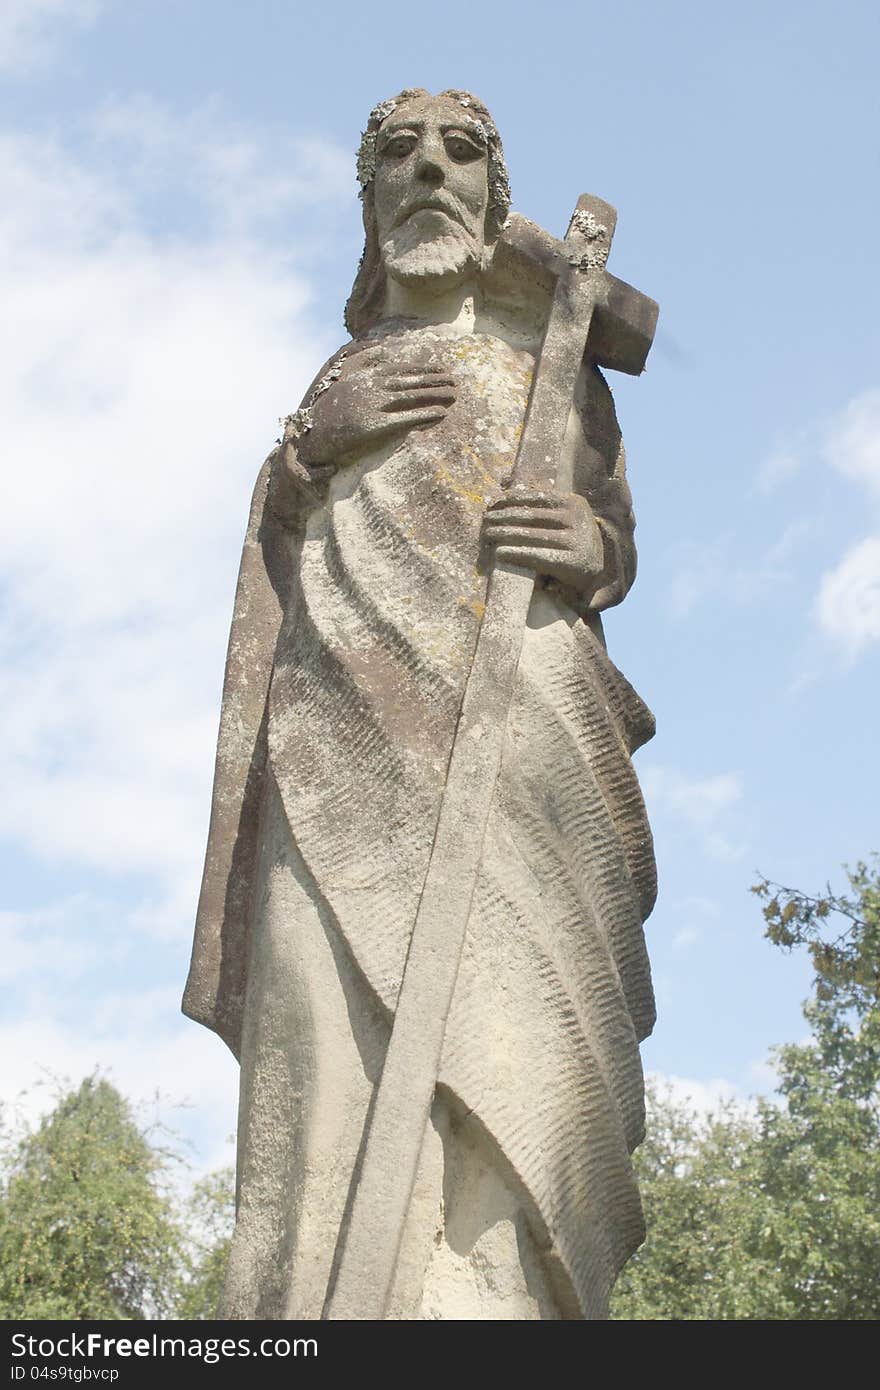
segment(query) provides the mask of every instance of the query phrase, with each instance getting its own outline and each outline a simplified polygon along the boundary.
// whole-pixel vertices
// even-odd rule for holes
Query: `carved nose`
[[[429,157],[424,157],[417,168],[417,178],[433,187],[439,187],[444,182],[444,172],[439,163]]]

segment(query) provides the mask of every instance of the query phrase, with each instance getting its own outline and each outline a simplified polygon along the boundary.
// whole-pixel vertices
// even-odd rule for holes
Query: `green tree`
[[[803,1009],[811,1031],[809,1041],[775,1050],[778,1079],[776,1099],[759,1101],[751,1113],[727,1107],[702,1122],[691,1109],[657,1093],[650,1098],[649,1139],[636,1156],[649,1234],[645,1245],[623,1272],[613,1300],[616,1318],[876,1319],[880,1312],[880,1104],[880,868],[876,860],[848,874],[849,891],[812,896],[761,879],[753,890],[762,902],[767,938],[783,950],[808,949],[814,969],[813,990]]]
[[[189,1319],[210,1319],[215,1317],[228,1259],[235,1214],[234,1172],[232,1168],[224,1168],[208,1175],[195,1184],[186,1206],[185,1225],[187,1230],[188,1262],[187,1273],[181,1284],[176,1304],[175,1317]]]
[[[648,1233],[646,1243],[623,1270],[612,1299],[612,1316],[627,1319],[740,1318],[753,1316],[740,1248],[743,1230],[748,1224],[749,1183],[744,1174],[750,1162],[754,1130],[749,1116],[731,1106],[703,1119],[688,1104],[674,1099],[670,1093],[648,1088],[648,1137],[635,1156]]]
[[[880,1306],[880,1064],[880,860],[870,866],[861,862],[849,876],[849,891],[812,896],[761,880],[754,890],[762,901],[768,939],[785,950],[807,948],[814,968],[813,991],[803,1009],[812,1035],[807,1043],[780,1047],[776,1052],[779,1104],[761,1106],[761,1184],[775,1216],[765,1236],[766,1249],[778,1264],[780,1290],[792,1317],[846,1319],[878,1317]]]
[[[135,1121],[129,1105],[109,1082],[93,1076],[62,1096],[54,1110],[8,1149],[0,1196],[0,1317],[81,1319],[90,1318],[126,1319],[168,1315],[173,1308],[182,1271],[182,1246],[172,1202],[164,1184],[166,1156],[152,1146]]]

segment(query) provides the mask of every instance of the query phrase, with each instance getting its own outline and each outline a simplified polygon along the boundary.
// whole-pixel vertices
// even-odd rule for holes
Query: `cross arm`
[[[657,303],[607,271],[602,270],[600,285],[593,286],[596,297],[587,350],[598,365],[633,375],[642,373],[653,340],[659,309]],[[520,214],[512,213],[508,218],[495,252],[493,271],[499,277],[527,275],[549,294],[553,294],[559,277],[570,277],[579,273],[573,264],[572,242],[560,241]]]

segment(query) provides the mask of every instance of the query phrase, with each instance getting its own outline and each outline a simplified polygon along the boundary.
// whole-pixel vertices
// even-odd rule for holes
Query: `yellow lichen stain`
[[[419,640],[426,655],[452,671],[463,668],[465,657],[458,643],[454,632],[446,631],[432,634],[429,630],[421,628],[418,633]]]
[[[461,597],[457,600],[460,606],[468,608],[474,613],[478,620],[482,620],[485,613],[485,602],[481,600],[472,598]]]
[[[481,475],[486,487],[492,492],[496,492],[499,485],[498,479],[509,465],[510,460],[505,456],[493,452],[490,456],[491,461],[496,463],[499,472],[495,475],[486,465],[486,460],[471,447],[465,444],[463,449]],[[485,502],[485,494],[481,498]]]
[[[456,496],[473,504],[478,507],[483,508],[486,500],[483,492],[467,487],[439,464],[436,467],[436,475],[438,479],[446,483],[449,488]]]

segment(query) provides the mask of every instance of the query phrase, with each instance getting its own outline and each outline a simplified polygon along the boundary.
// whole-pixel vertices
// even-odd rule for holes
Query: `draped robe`
[[[458,396],[444,420],[343,462],[323,503],[291,517],[277,501],[277,460],[264,468],[254,498],[230,639],[209,843],[185,1012],[219,1031],[241,1059],[237,1225],[221,1314],[237,1317],[320,1317],[332,1283],[356,1178],[369,1102],[378,1081],[440,804],[456,720],[477,636],[487,582],[479,532],[485,507],[508,483],[528,396],[534,357],[499,334],[408,328],[389,322],[347,351],[378,346],[390,356],[417,342],[456,377]],[[556,486],[587,494],[604,538],[607,568],[591,607],[557,584],[536,582],[424,1151],[392,1297],[391,1317],[602,1317],[616,1273],[644,1236],[630,1154],[643,1135],[643,1085],[638,1046],[654,1022],[643,926],[656,894],[651,838],[630,754],[653,733],[652,716],[606,654],[598,608],[622,598],[633,578],[632,519],[613,404],[599,372],[583,371]]]

